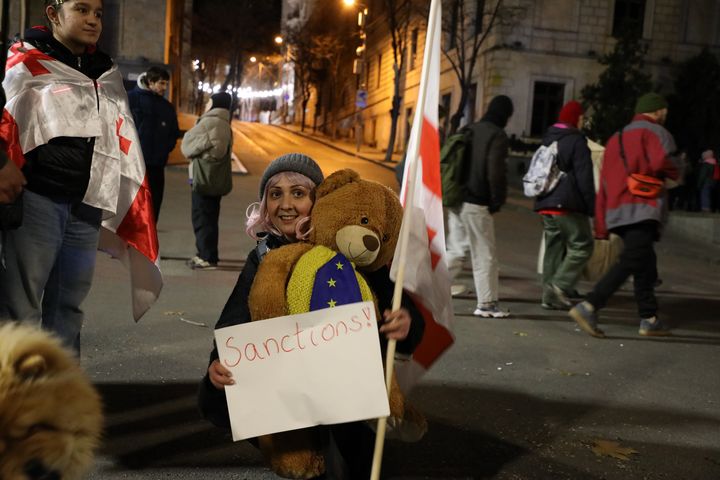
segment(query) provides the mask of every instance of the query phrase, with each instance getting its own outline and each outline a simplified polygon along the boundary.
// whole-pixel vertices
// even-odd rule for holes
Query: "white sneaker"
[[[461,295],[467,292],[467,287],[461,284],[451,285],[451,296],[456,296]]]
[[[194,269],[211,270],[217,268],[217,264],[211,263],[203,259],[198,256],[195,256],[187,261],[187,265],[191,268]]]
[[[483,318],[506,318],[510,316],[510,312],[506,310],[501,310],[496,302],[491,302],[480,305],[472,314]]]

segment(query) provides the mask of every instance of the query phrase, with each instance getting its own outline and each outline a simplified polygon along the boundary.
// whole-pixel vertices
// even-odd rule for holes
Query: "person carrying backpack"
[[[469,147],[469,153],[464,198],[459,206],[448,208],[448,230],[447,247],[449,270],[454,283],[460,273],[468,252],[470,253],[478,304],[473,315],[486,318],[503,318],[509,316],[509,312],[498,307],[499,273],[495,244],[494,221],[492,215],[500,210],[506,199],[507,188],[506,161],[509,151],[509,141],[504,129],[513,111],[513,104],[510,98],[500,94],[492,99],[485,114],[480,120],[469,127],[471,133]],[[457,294],[461,291],[454,284],[453,293]]]
[[[542,217],[544,231],[545,249],[543,264],[542,284],[543,288],[541,306],[546,309],[567,309],[573,306],[570,299],[578,296],[574,288],[587,262],[591,257],[594,243],[589,218],[593,216],[595,205],[595,194],[591,153],[585,136],[580,129],[583,119],[583,107],[576,101],[570,101],[563,106],[559,113],[558,122],[549,127],[543,138],[542,145],[549,146],[555,143],[557,147],[556,163],[559,170],[563,172],[554,188],[536,197],[534,208]]]

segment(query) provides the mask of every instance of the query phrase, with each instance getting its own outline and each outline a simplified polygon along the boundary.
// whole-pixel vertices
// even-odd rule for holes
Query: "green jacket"
[[[181,150],[184,156],[192,161],[191,174],[193,191],[202,195],[211,196],[222,196],[228,194],[232,189],[231,158],[233,138],[230,123],[230,113],[227,109],[219,108],[214,108],[202,115],[198,120],[195,126],[184,135],[181,146]]]

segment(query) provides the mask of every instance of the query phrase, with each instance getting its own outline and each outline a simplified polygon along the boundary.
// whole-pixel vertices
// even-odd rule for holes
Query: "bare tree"
[[[456,132],[463,117],[468,100],[474,72],[482,47],[494,29],[504,26],[512,26],[516,24],[523,14],[527,7],[508,6],[504,5],[503,0],[488,2],[465,0],[443,0],[443,11],[448,14],[443,16],[443,32],[446,38],[441,48],[443,53],[450,63],[460,85],[460,98],[457,109],[451,116],[448,135]],[[477,7],[483,11],[476,11]],[[472,3],[473,7],[468,6]]]
[[[311,51],[317,65],[324,69],[326,73],[325,77],[327,82],[327,98],[328,106],[325,110],[330,112],[330,132],[327,132],[327,122],[325,122],[326,133],[330,133],[336,139],[336,124],[338,105],[339,87],[342,83],[341,78],[342,55],[345,45],[342,39],[336,36],[329,34],[315,36],[312,41]]]
[[[218,74],[222,80],[221,89],[225,90],[239,86],[242,80],[244,58],[249,52],[271,54],[276,47],[272,38],[279,30],[280,6],[278,0],[193,0],[193,56],[200,60],[206,71],[201,73],[207,83],[214,84]],[[200,91],[196,105],[204,104],[204,95]],[[227,73],[223,67],[227,66]]]
[[[390,133],[386,153],[385,162],[391,162],[397,134],[397,126],[401,111],[403,79],[404,67],[407,55],[407,41],[412,9],[412,0],[385,0],[387,26],[390,33],[393,58],[393,94],[390,113],[391,117]]]
[[[301,23],[298,18],[293,21],[289,21],[287,25],[286,34],[286,43],[288,50],[288,59],[292,62],[294,67],[296,84],[300,93],[301,110],[301,131],[305,131],[306,121],[306,114],[307,106],[311,97],[312,87],[316,81],[314,73],[314,65],[315,59],[313,53],[313,44],[312,40],[313,34],[306,27],[305,22]]]
[[[314,85],[318,95],[318,104],[322,109],[324,119],[323,124],[323,130],[334,138],[337,134],[337,119],[342,97],[342,87],[352,73],[349,68],[344,68],[350,63],[355,54],[353,42],[348,42],[354,27],[353,17],[343,14],[339,0],[317,0],[312,14],[303,28],[312,33],[310,45],[310,62],[309,81]]]

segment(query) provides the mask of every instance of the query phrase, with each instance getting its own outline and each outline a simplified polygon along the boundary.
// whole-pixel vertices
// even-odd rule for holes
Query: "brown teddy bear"
[[[90,468],[99,443],[103,420],[100,397],[73,356],[61,347],[59,341],[39,329],[14,323],[0,321],[0,479],[51,479],[74,480],[81,478]]]
[[[372,272],[388,264],[393,256],[398,239],[402,216],[402,208],[395,192],[380,184],[360,179],[357,173],[348,168],[329,175],[316,189],[316,197],[311,216],[311,228],[308,242],[297,242],[268,252],[260,265],[249,295],[249,307],[253,321],[312,311],[311,305],[316,304],[312,294],[312,281],[321,263],[329,261],[339,252],[352,262],[359,272]],[[288,478],[310,478],[322,474],[325,470],[322,448],[325,442],[325,434],[321,428],[314,427],[260,437],[260,447],[274,472]],[[390,396],[390,424],[414,422],[414,429],[421,437],[427,427],[424,417],[409,407],[394,380]],[[360,297],[353,301],[374,300],[374,296],[362,276],[357,274]],[[287,288],[276,288],[283,284]]]

